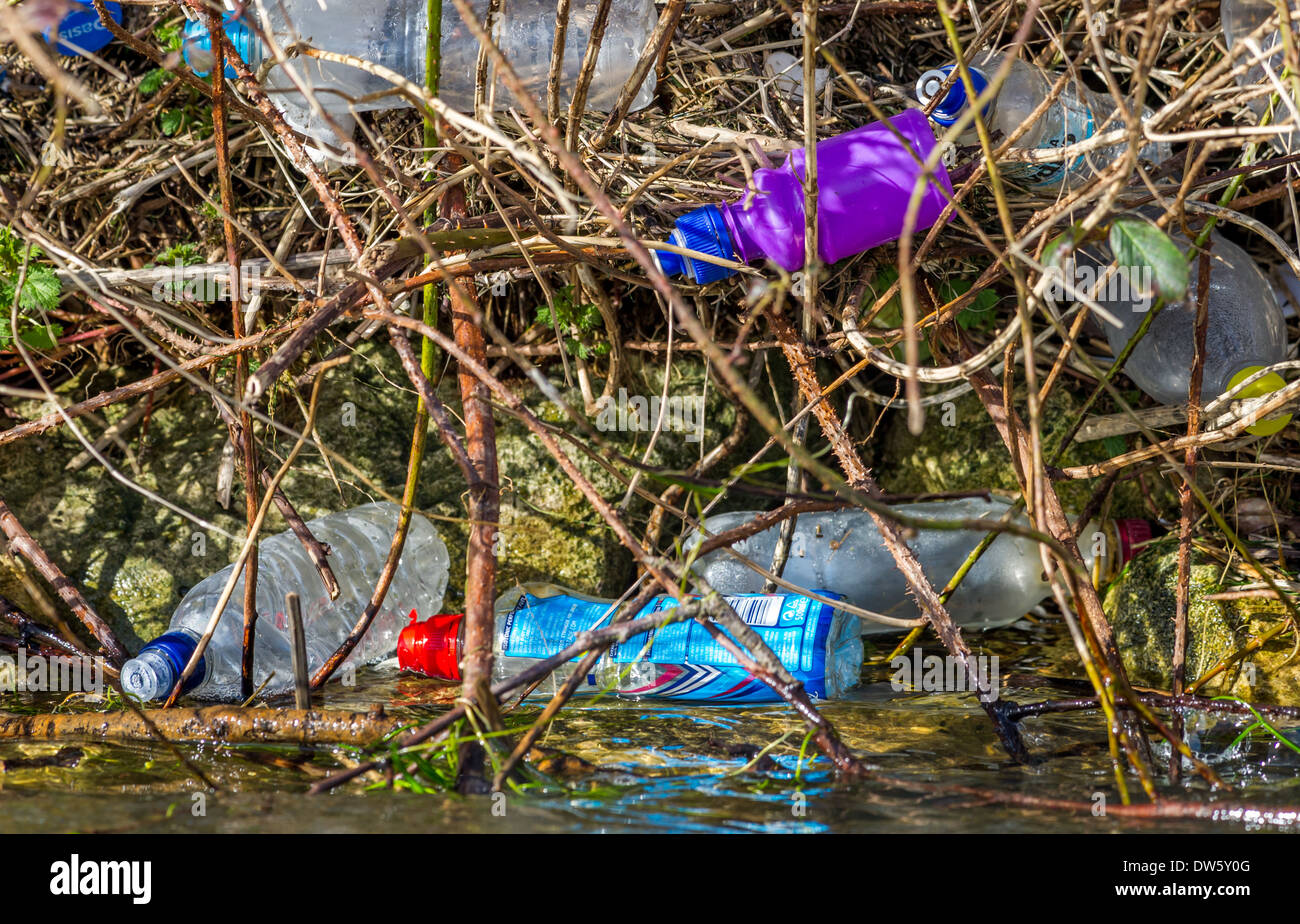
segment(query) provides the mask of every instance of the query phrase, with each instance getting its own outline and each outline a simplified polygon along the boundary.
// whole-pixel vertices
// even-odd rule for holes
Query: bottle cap
[[[204,77],[210,75],[215,58],[212,48],[212,37],[205,20],[197,19],[186,22],[181,53],[186,63],[197,76]],[[223,24],[227,39],[243,60],[253,69],[261,62],[261,45],[253,31],[239,18],[226,14]],[[226,77],[233,80],[238,76],[232,65],[226,64],[224,71]]]
[[[166,697],[197,648],[197,640],[185,632],[176,631],[164,634],[146,645],[135,658],[127,662],[122,668],[120,680],[124,691],[146,702]],[[206,673],[206,659],[202,657],[181,691],[189,692],[202,682]]]
[[[460,629],[465,614],[445,614],[433,616],[424,622],[417,622],[417,612],[413,609],[410,614],[411,623],[400,632],[397,647],[397,655],[400,669],[414,672],[444,680],[457,681],[461,679],[460,660],[461,654]]]
[[[89,2],[84,3],[74,2],[70,10],[57,25],[58,53],[68,56],[83,56],[83,52],[95,53],[105,47],[114,36],[103,24],[98,13]],[[113,21],[120,26],[123,20],[121,4],[106,1],[105,5]],[[52,28],[44,35],[47,40],[54,39]]]
[[[722,212],[717,206],[707,205],[680,216],[668,243],[705,254],[731,260],[735,259],[736,251]],[[660,267],[668,275],[687,275],[702,285],[734,275],[737,271],[731,268],[665,251],[653,251]]]
[[[940,125],[951,125],[957,121],[969,102],[964,82],[958,76],[929,117]],[[928,105],[954,70],[956,65],[948,65],[927,71],[921,75],[916,84],[915,90],[918,100],[924,105]],[[977,95],[983,92],[988,83],[987,78],[977,68],[970,68],[971,83]]]
[[[1286,381],[1277,373],[1271,372],[1242,389],[1234,397],[1239,400],[1264,396],[1285,387]],[[1292,414],[1275,414],[1246,428],[1246,432],[1259,436],[1273,435],[1283,429],[1292,420]],[[1260,365],[1252,365],[1242,369],[1231,378],[1228,384],[1229,391],[1242,381],[1264,368]]]

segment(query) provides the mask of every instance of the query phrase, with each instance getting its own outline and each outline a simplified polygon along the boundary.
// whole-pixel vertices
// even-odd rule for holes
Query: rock
[[[1116,641],[1133,683],[1169,690],[1172,686],[1172,663],[1177,581],[1177,545],[1171,541],[1151,546],[1133,560],[1105,595],[1104,606],[1113,627]],[[1186,677],[1189,685],[1225,657],[1243,648],[1249,641],[1275,627],[1285,616],[1285,608],[1276,600],[1253,598],[1222,601],[1208,600],[1205,596],[1221,591],[1222,566],[1194,556],[1191,572]],[[1294,638],[1286,632],[1246,658],[1253,667],[1253,686],[1251,668],[1226,670],[1199,690],[1205,696],[1236,696],[1256,702],[1293,705],[1300,701],[1300,663],[1289,662],[1294,649]]]
[[[916,494],[933,492],[991,490],[1018,495],[1020,489],[1005,445],[977,396],[969,392],[950,403],[927,408],[925,427],[920,436],[913,436],[907,428],[905,404],[889,412],[882,448],[876,454],[879,479],[885,490],[897,494]],[[1042,433],[1045,452],[1053,448],[1076,421],[1081,400],[1059,386],[1053,390],[1042,412]],[[1150,517],[1150,513],[1135,480],[1120,480],[1113,489],[1111,517]],[[1084,508],[1099,480],[1082,481],[1060,481],[1053,483],[1067,511]],[[1114,455],[1099,441],[1071,444],[1062,461],[1062,467],[1102,461]],[[1148,478],[1148,486],[1158,504],[1175,504],[1174,495],[1162,478]],[[1017,392],[1017,407],[1024,418],[1024,389]]]
[[[229,511],[218,506],[215,488],[226,434],[209,397],[185,387],[154,409],[143,449],[138,428],[126,435],[140,469],[136,475],[118,448],[110,448],[109,456],[124,474],[212,526],[202,527],[126,488],[95,462],[72,474],[63,468],[83,448],[65,427],[1,448],[0,492],[25,526],[133,650],[164,630],[176,605],[189,588],[236,557],[245,524],[241,476],[237,475]],[[381,497],[380,489],[400,498],[414,420],[415,395],[387,343],[364,345],[348,365],[330,371],[319,402],[317,428],[322,443],[338,455],[327,463],[316,449],[306,446],[281,486],[305,520]],[[498,448],[503,487],[498,592],[522,581],[546,579],[590,593],[620,593],[633,576],[632,559],[541,444],[514,418],[498,413]],[[452,610],[463,601],[466,523],[464,478],[432,428],[415,501],[419,510],[432,516],[451,553],[451,578],[445,606]],[[700,443],[686,441],[681,433],[663,433],[649,462],[680,469],[698,456]],[[605,498],[620,501],[626,488],[597,462],[561,441],[577,464]],[[702,439],[708,447],[729,431],[735,412],[712,386]],[[669,390],[676,395],[702,393],[706,374],[702,361],[676,358]],[[74,401],[123,383],[104,372],[92,372],[60,389]],[[662,386],[662,365],[633,371],[627,390],[655,396]],[[634,430],[604,434],[622,453],[640,459],[650,434]],[[275,419],[296,427],[302,418],[291,395],[277,389],[268,404]],[[278,432],[264,437],[264,463],[274,470],[293,445],[293,437]],[[16,576],[0,559],[0,592],[26,608],[32,605]],[[567,422],[561,409],[543,400],[529,384],[527,406],[549,423]],[[445,374],[438,391],[454,415],[461,407],[454,374]],[[273,506],[263,530],[269,535],[288,528]],[[79,422],[93,440],[103,426],[84,417]],[[129,408],[125,405],[107,409],[103,417],[116,422]],[[29,418],[44,410],[31,401],[17,408]],[[577,392],[556,383],[567,400],[581,407]],[[222,389],[231,390],[228,366],[223,366]],[[644,502],[638,500],[632,511],[644,520]]]

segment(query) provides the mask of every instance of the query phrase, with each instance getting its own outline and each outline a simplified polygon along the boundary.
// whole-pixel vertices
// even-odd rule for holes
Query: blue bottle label
[[[616,665],[645,661],[659,666],[654,680],[647,686],[621,690],[626,695],[731,703],[775,701],[778,697],[765,683],[754,678],[703,626],[691,619],[642,633],[610,647],[608,655]],[[826,696],[826,645],[835,608],[805,596],[790,594],[726,596],[729,605],[764,641],[812,697]],[[546,658],[572,643],[580,632],[602,625],[611,615],[609,603],[595,603],[566,596],[539,598],[525,593],[505,619],[501,632],[503,657]],[[642,616],[679,606],[675,599],[664,595],[655,598],[637,615]]]
[[[612,617],[614,610],[608,602],[593,602],[566,595],[539,597],[525,593],[506,616],[499,630],[502,656],[509,657],[546,659],[574,642],[579,633],[598,627]]]

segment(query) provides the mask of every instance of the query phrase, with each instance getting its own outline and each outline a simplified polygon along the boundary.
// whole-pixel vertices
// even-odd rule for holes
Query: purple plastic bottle
[[[924,114],[910,109],[883,122],[871,123],[817,144],[818,202],[818,248],[821,261],[829,264],[899,238],[912,191],[923,174],[918,159],[925,160],[937,143]],[[804,267],[805,213],[803,183],[806,153],[802,148],[792,152],[781,167],[754,171],[755,194],[736,202],[701,207],[679,217],[669,243],[700,252],[746,263],[767,258],[791,273]],[[701,285],[735,274],[730,268],[664,251],[655,252],[661,267],[668,275],[684,274]],[[938,164],[922,196],[915,230],[925,230],[937,221],[953,190],[943,163]]]

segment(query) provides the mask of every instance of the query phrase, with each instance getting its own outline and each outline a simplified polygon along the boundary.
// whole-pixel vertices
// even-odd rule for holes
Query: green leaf
[[[1068,228],[1050,242],[1044,249],[1040,262],[1045,267],[1055,266],[1059,268],[1064,268],[1065,259],[1081,244],[1086,236],[1080,224],[1076,224]]]
[[[164,249],[156,254],[153,264],[148,265],[153,266],[173,267],[177,263],[186,266],[200,265],[206,262],[202,252],[200,244],[193,242],[182,242]]]
[[[180,109],[167,109],[162,112],[159,117],[159,122],[160,128],[164,135],[169,137],[178,133],[183,127],[186,120],[186,116],[184,111]]]
[[[1118,266],[1129,278],[1130,285],[1136,286],[1141,280],[1132,279],[1131,268],[1149,268],[1149,278],[1153,292],[1144,294],[1158,295],[1168,302],[1180,301],[1186,297],[1189,283],[1189,269],[1187,259],[1166,233],[1150,221],[1136,216],[1122,216],[1113,221],[1109,234],[1109,242]]]
[[[28,346],[38,350],[51,350],[57,346],[57,338],[63,334],[62,326],[51,321],[48,326],[44,325],[37,325],[23,331],[20,336],[23,342]]]
[[[965,330],[983,330],[991,328],[996,322],[996,317],[992,312],[999,300],[997,294],[991,290],[986,288],[978,292],[968,305],[959,312],[956,318],[957,324]],[[968,292],[972,286],[972,282],[965,279],[946,279],[939,285],[937,293],[942,303],[949,303]]]
[[[170,51],[180,51],[182,47],[182,33],[180,21],[178,20],[160,25],[154,31],[155,37],[162,47]]]
[[[138,92],[143,96],[150,96],[161,90],[166,83],[170,75],[165,69],[157,68],[148,72],[138,85]]]
[[[603,320],[596,305],[589,303],[578,306],[574,304],[574,286],[566,285],[553,294],[552,303],[535,306],[535,322],[546,327],[557,327],[566,332],[575,327],[580,334],[590,334],[603,328]],[[609,349],[608,343],[598,341],[589,343],[574,337],[568,336],[562,338],[566,352],[585,361],[593,355],[605,355]]]
[[[53,270],[48,267],[29,263],[22,290],[19,296],[19,309],[26,312],[48,311],[57,306],[61,292],[61,282]],[[6,307],[12,302],[6,302]]]
[[[888,265],[878,271],[868,285],[868,294],[870,298],[863,297],[863,305],[869,307],[899,279],[897,268]],[[896,293],[881,309],[874,318],[873,325],[880,328],[891,329],[901,326],[902,322],[901,301]]]
[[[0,227],[0,276],[16,277],[23,262],[23,255],[27,247],[25,242],[7,227]],[[31,264],[42,258],[44,254],[40,247],[32,245],[28,253],[28,260]]]

